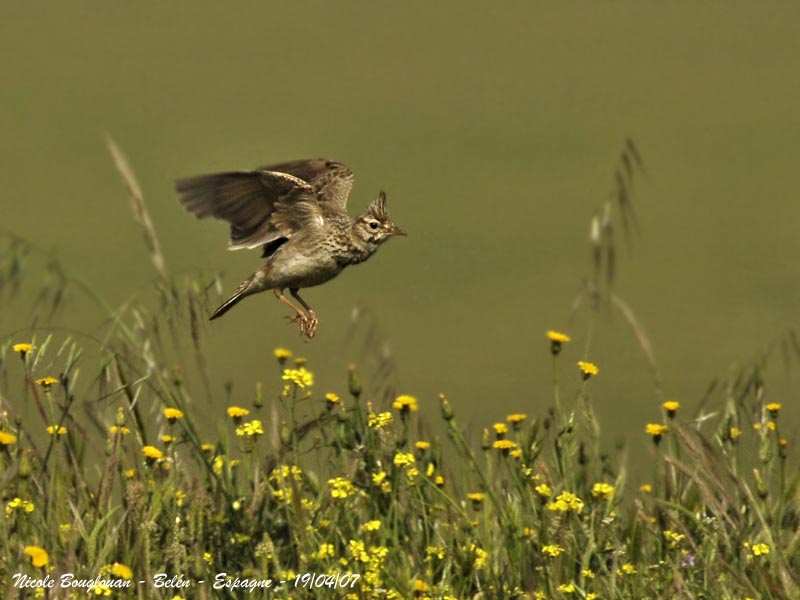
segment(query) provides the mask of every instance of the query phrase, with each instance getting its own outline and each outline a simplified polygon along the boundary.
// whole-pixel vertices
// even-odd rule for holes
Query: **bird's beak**
[[[406,236],[408,235],[407,231],[393,224],[391,229],[390,230],[390,234],[393,235]]]

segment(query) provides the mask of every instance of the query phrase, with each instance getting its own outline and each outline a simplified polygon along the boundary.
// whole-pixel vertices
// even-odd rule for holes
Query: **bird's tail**
[[[250,294],[249,290],[255,276],[255,274],[243,282],[231,297],[226,300],[223,304],[218,307],[210,317],[209,320],[213,320],[222,316],[245,297]]]

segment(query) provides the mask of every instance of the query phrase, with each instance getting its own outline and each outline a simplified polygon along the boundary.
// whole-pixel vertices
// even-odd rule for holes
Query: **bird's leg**
[[[282,294],[283,290],[277,288],[272,291],[278,299],[292,309],[296,313],[294,317],[290,317],[290,321],[295,322],[299,321],[301,330],[303,333],[309,337],[307,333],[307,328],[309,321],[309,317],[302,310]]]
[[[307,310],[308,321],[304,323],[305,332],[308,338],[310,338],[314,336],[319,321],[315,312],[303,299],[299,294],[299,288],[290,288],[290,292],[293,297],[300,302],[300,304]]]

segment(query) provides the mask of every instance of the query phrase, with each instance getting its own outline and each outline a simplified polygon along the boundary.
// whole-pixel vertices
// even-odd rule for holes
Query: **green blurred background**
[[[347,340],[351,309],[361,305],[392,351],[397,391],[417,395],[426,414],[438,415],[436,393],[446,391],[462,421],[475,431],[515,411],[542,415],[551,399],[547,328],[565,330],[576,340],[563,355],[566,398],[578,384],[574,367],[586,340],[586,314],[570,322],[570,305],[581,279],[590,273],[589,221],[609,196],[624,139],[635,139],[649,175],[636,181],[639,233],[627,247],[621,237],[616,291],[634,308],[650,336],[663,374],[665,394],[693,408],[711,380],[748,361],[797,323],[800,286],[796,256],[800,223],[800,4],[738,2],[688,3],[172,2],[3,3],[0,36],[3,59],[0,155],[2,226],[52,253],[115,306],[146,290],[154,276],[121,183],[104,146],[105,132],[117,139],[138,175],[171,272],[223,272],[226,295],[259,264],[258,253],[226,252],[226,225],[188,217],[177,203],[172,184],[176,177],[319,155],[345,162],[357,173],[350,211],[360,211],[384,188],[395,219],[411,236],[389,242],[372,260],[305,294],[322,318],[317,338],[305,344],[283,318],[287,311],[269,295],[253,297],[204,330],[210,372],[221,399],[223,382],[234,379],[243,404],[258,379],[277,389],[272,349],[282,345],[308,357],[320,391],[344,392],[347,362],[368,363],[360,342]],[[644,447],[643,425],[659,418],[658,400],[635,338],[618,314],[600,312],[590,356],[602,369],[591,389],[605,431]],[[777,358],[769,363],[767,397],[797,411],[791,376]],[[74,294],[62,319],[65,326],[102,332],[104,315]],[[4,307],[0,330],[4,337],[25,334],[26,302]]]

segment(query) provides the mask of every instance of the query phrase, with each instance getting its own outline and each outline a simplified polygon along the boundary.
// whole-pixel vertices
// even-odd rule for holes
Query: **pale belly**
[[[279,251],[268,260],[268,271],[265,283],[271,288],[305,288],[320,285],[332,279],[342,270],[333,257],[322,255],[310,256],[293,252],[284,254]]]

